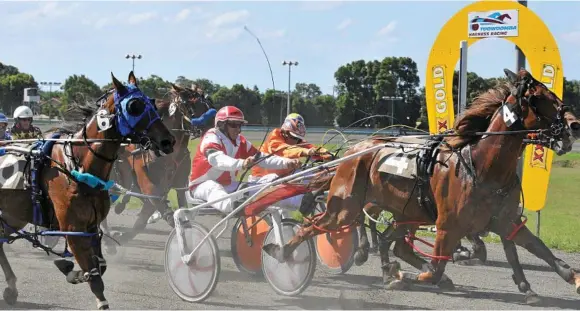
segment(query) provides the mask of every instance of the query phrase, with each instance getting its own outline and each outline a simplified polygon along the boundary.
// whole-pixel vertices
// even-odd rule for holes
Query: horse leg
[[[318,224],[315,226],[309,223],[302,226],[291,240],[281,247],[275,243],[271,243],[263,246],[262,248],[267,254],[281,262],[284,262],[303,241],[325,232],[331,232],[339,230],[345,225],[347,220],[357,219],[356,215],[352,215],[353,211],[352,207],[355,206],[360,205],[360,201],[350,196],[345,199],[339,199],[338,197],[334,197],[329,200],[329,204],[327,204],[327,212],[318,220]],[[333,206],[333,204],[343,204],[342,207],[338,206]],[[340,200],[343,202],[335,202],[335,200]],[[339,211],[338,213],[334,213],[331,211]]]
[[[371,253],[376,253],[379,247],[378,236],[377,227],[377,223],[370,221],[369,224],[371,236],[371,245],[369,251]]]
[[[357,227],[358,234],[359,238],[359,246],[354,255],[354,261],[357,266],[361,266],[363,264],[368,260],[369,250],[370,245],[368,239],[364,222],[365,220],[365,214],[361,213],[359,217],[359,221],[361,225]],[[371,220],[369,220],[369,223],[375,223]]]
[[[519,260],[516,247],[514,242],[506,239],[502,235],[501,239],[506,257],[508,262],[512,268],[513,272],[512,278],[514,282],[518,288],[520,292],[525,293],[526,297],[526,303],[530,304],[537,303],[539,300],[538,295],[532,290],[530,285],[525,277],[524,272]]]
[[[461,238],[464,234],[454,233],[456,234],[449,234],[446,230],[438,228],[434,245],[433,252],[434,257],[426,267],[428,271],[422,272],[417,276],[417,280],[423,282],[428,282],[439,285],[440,288],[451,289],[451,291],[454,287],[451,281],[448,277],[443,278],[445,269],[448,259],[452,254],[454,249]],[[443,283],[439,284],[441,280]],[[446,257],[448,258],[441,258]]]
[[[515,235],[513,242],[524,248],[537,257],[543,260],[556,271],[557,274],[560,275],[563,280],[571,284],[575,285],[576,291],[580,295],[580,270],[573,269],[564,261],[554,256],[550,249],[545,245],[543,241],[530,232],[530,231],[526,226],[522,226]],[[521,220],[516,221],[516,225],[521,224]]]
[[[4,301],[9,305],[13,305],[17,302],[18,292],[16,285],[17,279],[6,256],[4,249],[4,243],[0,243],[0,264],[5,275],[5,277],[8,287],[5,288],[3,295]]]
[[[104,284],[102,276],[106,270],[106,262],[103,257],[100,247],[100,239],[96,236],[89,237],[79,236],[68,236],[69,247],[82,270],[74,270],[74,263],[65,259],[54,260],[54,263],[62,273],[66,276],[67,282],[74,284],[88,282],[91,289],[97,300],[97,309],[102,310],[109,309],[109,305],[104,295]]]
[[[461,240],[458,244],[453,255],[454,261],[459,264],[474,264],[477,260],[481,263],[485,263],[487,256],[487,252],[485,244],[481,239],[478,233],[468,234],[466,237],[468,241],[472,244],[472,251],[461,245]]]
[[[409,243],[405,239],[406,231],[403,226],[397,228],[394,234],[397,237],[393,251],[394,255],[420,271],[427,272],[431,270],[433,266],[421,257],[417,255]],[[453,281],[446,275],[443,272],[441,278],[437,285],[441,288],[453,290],[454,286]],[[415,281],[419,278],[415,275],[412,276],[402,272],[398,275],[400,279],[408,279],[412,281]],[[416,231],[416,227],[412,232],[414,234]]]

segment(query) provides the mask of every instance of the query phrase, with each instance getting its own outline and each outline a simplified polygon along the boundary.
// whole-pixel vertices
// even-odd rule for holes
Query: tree
[[[20,73],[15,67],[10,66],[2,68],[9,69],[2,71],[9,74],[4,75],[0,75],[0,101],[2,110],[7,113],[11,112],[18,106],[22,105],[24,97],[24,88],[38,88],[38,85],[33,76],[25,73]]]
[[[137,83],[142,92],[146,95],[151,98],[167,98],[169,92],[171,88],[171,83],[156,75],[151,75],[145,79],[139,80],[138,79]]]
[[[231,89],[226,87],[221,87],[216,93],[211,96],[214,103],[217,107],[222,107],[228,105],[235,106],[241,109],[244,113],[246,120],[251,124],[261,124],[263,120],[262,116],[261,101],[261,96],[258,90],[253,89],[249,89],[240,84],[234,84]]]
[[[96,99],[102,95],[102,91],[100,87],[94,82],[90,79],[84,75],[79,76],[75,74],[76,75],[69,76],[65,81],[63,85],[63,90],[62,101],[65,106],[72,102],[79,102],[83,103],[86,101],[90,101]]]

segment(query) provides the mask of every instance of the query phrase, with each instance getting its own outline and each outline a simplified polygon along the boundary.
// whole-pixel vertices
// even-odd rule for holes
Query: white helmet
[[[21,118],[33,118],[33,113],[31,109],[29,107],[25,106],[20,106],[16,108],[14,112],[13,117],[15,120]]]

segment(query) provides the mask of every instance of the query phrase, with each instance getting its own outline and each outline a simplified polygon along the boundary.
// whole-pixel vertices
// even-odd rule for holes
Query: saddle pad
[[[400,137],[390,140],[393,144],[402,146],[404,148],[396,147],[386,147],[380,150],[377,155],[378,159],[378,171],[384,173],[411,179],[415,179],[417,175],[417,157],[425,150],[416,148],[423,146],[426,141],[427,140],[418,138]]]
[[[27,189],[28,184],[27,180],[27,175],[25,171],[28,167],[25,155],[19,152],[11,151],[7,151],[5,155],[0,156],[0,189],[21,190]],[[10,146],[25,148],[30,151],[33,147],[32,144],[10,144]]]

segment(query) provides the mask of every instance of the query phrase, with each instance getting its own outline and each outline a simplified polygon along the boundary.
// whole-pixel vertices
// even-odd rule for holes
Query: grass
[[[577,238],[574,233],[580,223],[580,207],[574,203],[580,202],[580,153],[573,152],[562,156],[555,156],[549,184],[546,206],[541,210],[541,219],[540,236],[549,248],[557,249],[569,252],[580,252],[580,239]],[[536,212],[526,211],[525,214],[528,218],[527,227],[535,233],[536,229]],[[175,191],[171,190],[168,195],[171,207],[175,209],[178,205]],[[132,198],[126,208],[140,208],[142,204],[138,199]],[[483,241],[496,243],[500,241],[497,236],[491,234]],[[199,140],[190,141],[189,148],[190,152],[194,154]],[[426,236],[433,236],[433,233],[421,231],[417,235]],[[259,146],[262,141],[251,141],[254,145]],[[300,214],[296,211],[295,218],[301,220]],[[329,144],[328,149],[336,147]]]

